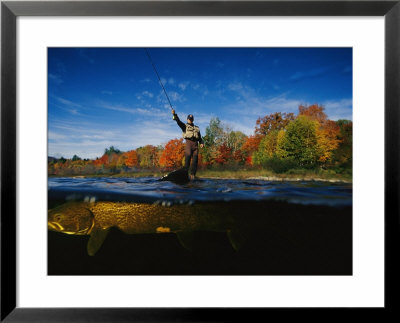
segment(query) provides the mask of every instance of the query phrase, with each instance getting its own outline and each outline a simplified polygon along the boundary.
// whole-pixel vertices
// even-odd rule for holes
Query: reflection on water
[[[333,274],[348,275],[352,273],[352,189],[350,184],[330,184],[319,182],[278,182],[226,180],[200,180],[181,186],[166,182],[159,182],[152,178],[104,178],[100,179],[72,178],[50,178],[49,183],[49,213],[48,217],[49,235],[49,274],[122,274],[126,275],[143,274],[172,275],[236,274],[272,274],[276,275],[293,274]]]

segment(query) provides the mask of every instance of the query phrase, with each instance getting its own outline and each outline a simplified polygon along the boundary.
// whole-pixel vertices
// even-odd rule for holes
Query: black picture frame
[[[16,35],[16,20],[18,16],[384,16],[385,22],[385,216],[385,308],[374,311],[380,316],[384,312],[396,310],[396,301],[399,267],[396,260],[399,249],[399,165],[399,132],[398,128],[400,101],[400,0],[360,1],[334,1],[330,0],[298,1],[261,1],[64,1],[1,1],[1,8],[1,321],[10,322],[82,322],[175,321],[251,321],[252,316],[263,314],[265,309],[189,308],[78,308],[16,308],[17,293],[16,276],[16,184]]]

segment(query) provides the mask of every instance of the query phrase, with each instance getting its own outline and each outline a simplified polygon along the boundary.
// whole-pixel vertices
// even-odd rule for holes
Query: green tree
[[[106,148],[104,154],[110,156],[115,153],[115,154],[119,154],[122,152],[118,149],[114,148],[114,146],[110,146],[109,148]]]
[[[271,131],[261,139],[258,149],[254,154],[254,164],[263,164],[268,160],[271,158],[276,157],[276,152],[278,137],[279,130],[274,130],[272,131]]]
[[[320,154],[317,139],[317,131],[320,124],[316,121],[311,119],[306,116],[300,115],[293,122],[289,123],[283,137],[279,142],[279,149],[277,149],[277,157],[294,161],[299,167],[312,167],[316,165]]]
[[[227,140],[226,145],[231,149],[233,153],[241,149],[247,138],[247,136],[243,133],[240,131],[230,131],[227,136]]]
[[[224,131],[223,127],[219,118],[211,118],[209,125],[206,129],[205,135],[203,138],[204,143],[204,147],[201,152],[201,154],[203,161],[206,165],[212,164],[217,156],[218,150],[218,146],[222,144],[224,135]]]

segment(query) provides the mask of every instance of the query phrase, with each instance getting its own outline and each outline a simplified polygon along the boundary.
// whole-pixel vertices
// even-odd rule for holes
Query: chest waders
[[[193,140],[187,139],[186,138],[185,149],[185,168],[189,173],[190,164],[192,159],[193,161],[191,169],[191,173],[192,175],[196,175],[198,162],[198,142]]]

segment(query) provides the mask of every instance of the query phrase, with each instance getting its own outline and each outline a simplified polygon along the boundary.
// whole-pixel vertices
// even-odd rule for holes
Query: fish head
[[[56,207],[48,211],[48,229],[54,231],[60,232],[68,234],[81,235],[89,234],[94,226],[95,222],[94,216],[89,207],[89,203],[79,202],[69,202]]]

